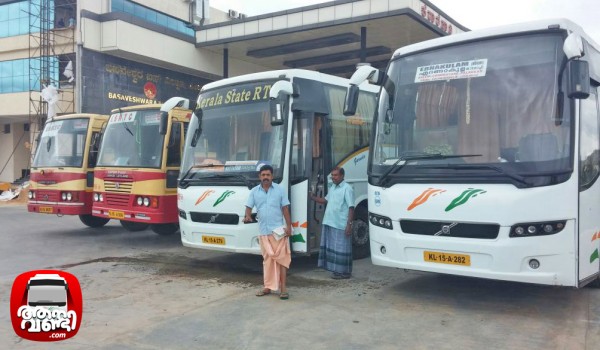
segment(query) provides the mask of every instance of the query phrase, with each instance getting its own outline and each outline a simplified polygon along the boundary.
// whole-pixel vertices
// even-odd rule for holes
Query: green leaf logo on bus
[[[235,191],[226,190],[218,199],[217,199],[213,205],[213,207],[215,207],[220,204],[229,196],[235,193]]]
[[[477,195],[486,193],[487,191],[480,189],[468,188],[467,190],[463,191],[461,195],[460,195],[454,199],[452,201],[445,209],[446,213],[447,212],[454,209],[459,206],[464,204],[472,198],[477,196]]]

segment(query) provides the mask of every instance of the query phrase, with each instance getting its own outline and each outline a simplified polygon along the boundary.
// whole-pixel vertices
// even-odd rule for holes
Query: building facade
[[[35,140],[48,116],[79,112],[109,114],[112,109],[137,104],[162,102],[175,95],[195,99],[203,84],[226,77],[280,68],[306,68],[347,77],[358,62],[367,62],[384,67],[395,49],[403,45],[467,30],[425,0],[340,0],[284,11],[249,17],[232,10],[225,12],[212,8],[207,0],[0,0],[0,146],[0,182],[11,182],[27,176]]]

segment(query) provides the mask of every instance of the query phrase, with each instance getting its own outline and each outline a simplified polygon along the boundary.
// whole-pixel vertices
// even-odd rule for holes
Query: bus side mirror
[[[279,80],[272,85],[269,91],[269,107],[271,118],[271,126],[277,126],[282,125],[284,122],[286,99],[290,96],[294,95],[294,90],[293,86],[291,82],[286,80]]]
[[[168,121],[168,112],[166,112],[162,111],[160,116],[159,133],[161,135],[166,135],[167,131]]]
[[[276,126],[283,125],[283,117],[284,113],[283,108],[283,104],[280,98],[270,98],[269,101],[269,105],[271,120],[271,124],[272,126]]]
[[[589,97],[590,93],[590,85],[589,64],[587,61],[579,60],[572,60],[568,62],[569,78],[567,89],[567,95],[569,98],[580,99],[585,99]]]
[[[202,107],[201,109],[198,105],[194,111],[194,115],[198,120],[198,126],[193,132],[190,144],[192,147],[196,147],[199,138],[202,132],[202,128],[203,112]]]
[[[351,116],[356,114],[356,111],[358,102],[359,92],[360,90],[358,86],[351,84],[347,89],[344,104],[343,114],[346,116]]]

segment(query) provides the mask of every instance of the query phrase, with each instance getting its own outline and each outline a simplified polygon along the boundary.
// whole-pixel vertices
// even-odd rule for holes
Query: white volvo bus
[[[258,184],[258,169],[266,163],[274,167],[274,181],[286,188],[290,199],[293,234],[291,238],[293,251],[302,254],[309,254],[319,249],[323,206],[308,200],[308,190],[314,191],[323,197],[327,192],[327,178],[333,166],[343,166],[346,172],[345,180],[355,188],[356,211],[353,236],[355,258],[369,254],[366,170],[370,128],[376,105],[376,88],[365,83],[358,104],[357,112],[349,119],[342,114],[348,80],[311,71],[291,69],[257,73],[225,79],[205,85],[199,95],[195,112],[188,128],[178,188],[178,203],[181,238],[183,245],[188,247],[246,253],[260,254],[257,223],[243,223],[245,204],[251,188]]]
[[[598,97],[600,81],[600,48],[574,23],[560,19],[469,32],[424,42],[397,49],[385,73],[369,67],[360,67],[351,78],[346,112],[352,113],[358,85],[365,80],[383,86],[373,127],[374,133],[369,158],[369,195],[371,254],[374,265],[511,281],[579,287],[598,280],[600,267],[600,132]]]

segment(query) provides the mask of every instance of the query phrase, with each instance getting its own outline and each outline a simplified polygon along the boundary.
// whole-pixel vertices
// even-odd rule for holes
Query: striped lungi
[[[323,225],[318,263],[318,266],[337,274],[349,275],[352,271],[352,237],[346,235],[344,230],[334,228],[327,225]]]

